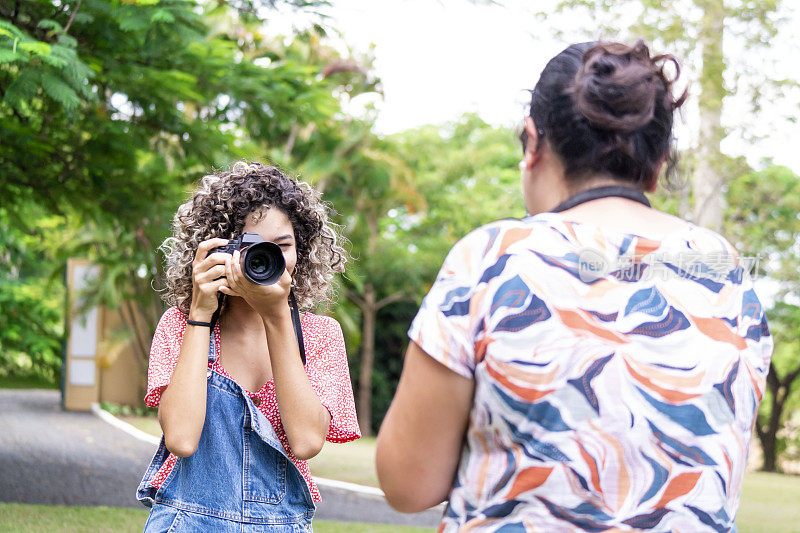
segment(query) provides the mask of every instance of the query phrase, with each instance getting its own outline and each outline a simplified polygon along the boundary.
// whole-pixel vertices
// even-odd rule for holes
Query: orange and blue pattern
[[[430,355],[454,371],[475,380],[475,397],[462,457],[440,531],[605,531],[609,530],[702,531],[732,531],[754,422],[762,396],[773,347],[763,308],[753,288],[753,282],[732,246],[716,232],[689,224],[687,230],[657,237],[610,231],[589,223],[571,222],[552,212],[521,219],[499,221],[473,231],[453,247],[410,329],[408,336]]]

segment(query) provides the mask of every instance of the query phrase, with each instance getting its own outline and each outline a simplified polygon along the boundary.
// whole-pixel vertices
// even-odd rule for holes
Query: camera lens
[[[245,249],[243,253],[243,270],[246,277],[254,283],[264,285],[273,284],[279,280],[285,269],[285,262],[279,246],[271,242],[261,242],[250,246]]]
[[[249,258],[248,269],[255,274],[260,275],[264,273],[268,269],[268,265],[267,258],[259,255]]]

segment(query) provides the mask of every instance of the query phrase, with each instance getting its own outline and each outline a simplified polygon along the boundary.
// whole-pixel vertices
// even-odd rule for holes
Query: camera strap
[[[574,195],[558,205],[550,211],[555,213],[567,210],[580,204],[596,199],[615,196],[630,199],[638,202],[648,207],[652,207],[646,196],[640,191],[631,187],[623,186],[603,186],[582,191]]]
[[[216,311],[212,315],[210,322],[210,328],[213,333],[214,328],[216,324],[219,319],[221,311],[224,305],[227,296],[221,293],[217,295],[218,305]]]
[[[303,335],[301,327],[299,312],[297,301],[293,291],[290,290],[289,296],[292,321],[298,344],[300,354],[303,365],[306,363],[306,357],[305,353]]]

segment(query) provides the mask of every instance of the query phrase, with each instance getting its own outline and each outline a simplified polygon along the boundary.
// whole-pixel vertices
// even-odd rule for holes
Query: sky
[[[506,0],[500,5],[489,5],[460,0],[336,0],[326,12],[348,45],[357,52],[373,49],[376,75],[382,80],[383,98],[373,102],[378,110],[376,129],[382,133],[392,133],[426,124],[437,124],[456,119],[465,112],[477,112],[487,123],[518,126],[525,110],[526,90],[532,88],[546,62],[570,43],[553,37],[555,27],[592,28],[592,20],[568,19],[562,16],[541,20],[533,14],[553,1]],[[732,135],[723,143],[723,150],[732,155],[746,155],[750,164],[759,167],[762,158],[770,157],[800,173],[800,151],[795,146],[800,135],[800,125],[783,120],[780,115],[787,113],[787,105],[768,105],[761,116],[749,115],[745,98],[728,101],[724,122],[734,123],[743,117],[753,124],[749,130],[767,137],[753,146]],[[768,66],[772,76],[800,78],[790,59],[800,53],[800,48],[787,33],[772,44],[778,64]],[[691,145],[696,131],[691,105],[675,129],[679,142],[685,146]],[[304,22],[301,14],[285,12],[269,22],[279,31]],[[355,114],[366,102],[354,101],[352,107]],[[582,34],[563,38],[577,41],[584,40]],[[793,22],[800,23],[796,12],[792,12]]]

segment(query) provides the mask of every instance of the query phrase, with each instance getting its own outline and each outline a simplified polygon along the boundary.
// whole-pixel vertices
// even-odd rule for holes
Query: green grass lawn
[[[0,531],[47,533],[54,531],[83,532],[141,532],[147,516],[147,510],[101,507],[72,507],[0,503]],[[751,472],[746,475],[741,504],[736,520],[740,533],[796,533],[800,531],[800,477],[758,472]],[[431,530],[424,528],[356,523],[344,523],[316,520],[313,527],[317,533],[417,533]]]
[[[748,472],[745,477],[740,506],[736,520],[740,533],[800,533],[800,476],[794,476],[756,472]],[[376,487],[378,486],[374,463],[375,445],[375,438],[363,438],[353,442],[344,444],[326,443],[321,453],[310,461],[311,473],[316,476]],[[160,428],[155,417],[124,417],[123,419],[141,429],[157,436],[161,435]],[[322,529],[322,527],[336,527],[330,524],[320,523],[319,531],[340,531],[336,529]],[[380,531],[377,529],[367,529],[363,531]],[[355,528],[346,531],[360,531]]]
[[[67,532],[84,533],[112,533],[141,532],[147,518],[148,511],[144,509],[135,509],[108,507],[76,507],[6,503],[0,503],[0,531],[6,532],[35,533]],[[314,520],[314,533],[419,533],[431,530],[426,528],[358,523],[348,523]]]
[[[736,522],[741,533],[800,533],[800,476],[794,476],[760,472],[748,472],[745,476],[739,510],[736,517]]]
[[[11,376],[0,376],[0,388],[13,389],[59,389],[59,384],[56,382],[52,382],[36,377],[31,376],[27,377]]]
[[[162,434],[161,428],[156,416],[151,416],[117,415],[117,418],[124,421],[145,432],[160,438]]]
[[[47,533],[55,531],[84,532],[141,532],[147,516],[147,510],[103,507],[72,507],[0,503],[0,531]],[[758,472],[751,472],[746,475],[741,504],[736,520],[740,533],[800,533],[800,477]],[[316,533],[418,533],[431,530],[424,528],[357,523],[343,523],[317,520],[313,523]]]
[[[314,476],[365,485],[374,487],[378,487],[377,473],[374,460],[376,439],[372,438],[362,438],[353,442],[342,444],[326,443],[320,453],[308,462]]]

